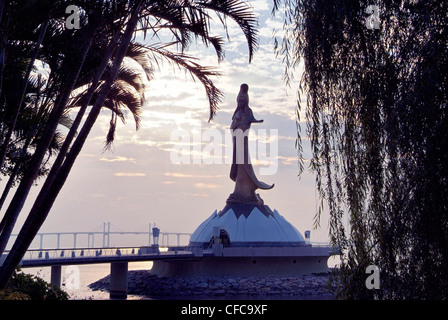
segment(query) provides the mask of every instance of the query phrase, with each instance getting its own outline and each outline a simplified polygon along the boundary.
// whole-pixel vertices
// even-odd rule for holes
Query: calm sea
[[[95,264],[71,266],[62,266],[61,274],[62,276],[62,289],[67,292],[72,300],[109,300],[109,292],[94,291],[89,288],[88,285],[110,274],[110,266],[109,262],[104,264]],[[39,267],[37,268],[25,268],[21,270],[26,273],[38,276],[48,282],[50,282],[51,276],[51,267]],[[130,262],[128,265],[128,270],[150,270],[152,267],[152,262]],[[328,263],[329,267],[333,267],[338,264],[338,259],[331,257]],[[128,295],[127,299],[130,300],[143,299],[139,296]],[[75,283],[74,279],[77,279],[77,283],[79,283],[79,288],[72,288]],[[316,297],[301,297],[301,299],[306,299],[310,298],[315,299]],[[320,299],[327,299],[330,297],[318,297]]]
[[[110,274],[110,266],[109,262],[104,264],[79,265],[77,266],[62,266],[62,289],[70,295],[70,299],[77,300],[109,300],[109,292],[93,291],[87,287],[88,285]],[[39,267],[37,268],[25,268],[21,270],[25,273],[38,276],[48,282],[50,282],[51,274],[51,267]],[[130,262],[128,266],[128,270],[148,270],[152,268],[152,262]],[[137,299],[141,299],[141,297],[137,296],[128,295],[128,300]],[[79,288],[75,288],[77,287],[75,279],[79,279]]]

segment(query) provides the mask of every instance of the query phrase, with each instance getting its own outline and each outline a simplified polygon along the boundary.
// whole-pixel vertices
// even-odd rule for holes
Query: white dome
[[[299,246],[304,244],[305,240],[298,230],[275,210],[272,212],[268,206],[264,205],[248,205],[232,204],[226,206],[220,213],[216,211],[197,228],[190,238],[190,245],[193,246],[207,247],[212,239],[214,227],[217,227],[221,232],[226,231],[231,247],[240,246]]]

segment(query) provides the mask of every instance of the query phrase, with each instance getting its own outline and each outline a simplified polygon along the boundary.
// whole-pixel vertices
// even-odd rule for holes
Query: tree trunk
[[[93,79],[85,100],[80,108],[74,121],[61,148],[58,153],[56,160],[55,160],[49,173],[46,178],[45,182],[40,191],[37,200],[46,195],[48,189],[61,166],[72,142],[74,137],[75,137],[79,126],[92,97],[107,66],[119,39],[119,33],[116,33],[105,53],[105,55]],[[11,187],[13,181],[17,173],[20,166],[18,163],[14,169],[10,177],[0,200],[0,211]],[[0,233],[1,233],[8,218],[5,213],[5,215],[0,223]],[[26,151],[30,141],[28,141],[24,150]]]
[[[4,30],[0,37],[0,97],[1,95],[3,84],[3,73],[5,64],[5,60],[7,39],[6,34],[7,34]],[[9,23],[4,23],[3,17],[4,7],[4,1],[2,0],[0,2],[0,29],[5,30],[7,29],[7,24]]]
[[[0,167],[2,167],[6,154],[11,137],[16,125],[18,117],[22,108],[23,101],[25,96],[29,80],[29,77],[38,54],[39,50],[45,35],[48,25],[49,21],[47,21],[41,26],[37,43],[32,57],[29,63],[26,75],[25,75],[22,86],[21,95],[17,104],[15,114],[14,114],[9,127],[9,131],[8,131],[3,144],[0,149]],[[0,61],[3,67],[3,61],[1,61],[4,57],[4,52],[0,56]],[[3,73],[3,68],[1,71],[1,76]],[[3,48],[3,44],[1,47]]]
[[[129,21],[128,21],[126,30],[122,38],[111,70],[84,124],[82,129],[70,150],[63,164],[58,172],[45,197],[39,201],[35,202],[17,238],[1,269],[0,276],[0,289],[5,287],[7,283],[13,274],[15,269],[20,262],[41,226],[45,220],[56,198],[64,184],[73,165],[82,148],[84,143],[100,112],[111,86],[117,75],[123,59],[126,53],[133,34],[138,21],[141,1],[139,1]]]
[[[15,179],[23,163],[22,159],[15,164],[15,165],[13,170],[10,175],[7,183],[0,199],[0,210],[1,210],[8,195],[10,190],[12,187]],[[1,233],[5,224],[7,220],[7,218],[5,214],[0,223],[0,233]],[[30,139],[29,137],[22,148],[22,151],[25,153],[31,141],[31,137]]]
[[[13,185],[13,183],[21,165],[20,163],[16,163],[13,170],[10,175],[7,183],[3,191],[2,195],[0,199],[0,211],[3,206],[4,202],[5,202],[10,190]],[[0,223],[0,233],[1,233],[5,224],[7,220],[6,214]]]
[[[24,161],[19,161],[21,162],[17,162],[10,176],[2,194],[2,196],[0,200],[0,210],[1,210],[12,186],[15,178],[20,169],[24,164]],[[24,153],[25,155],[30,144],[32,139],[32,135],[29,135],[24,144],[22,148],[23,155]],[[5,214],[2,219],[0,223],[0,235],[9,217]]]
[[[45,182],[40,191],[36,201],[40,201],[39,199],[45,196],[60,168],[64,161],[66,155],[75,136],[76,136],[78,128],[86,111],[91,99],[97,88],[101,78],[105,71],[119,40],[119,34],[117,32],[106,50],[105,54],[101,63],[97,70],[83,102],[72,125],[62,146],[58,153],[56,160],[55,160],[49,173],[46,178]]]
[[[4,251],[15,223],[19,214],[22,209],[33,183],[36,178],[44,157],[53,139],[56,130],[69,98],[70,94],[73,90],[94,37],[94,32],[89,32],[86,39],[84,49],[78,60],[74,70],[70,74],[64,89],[58,97],[56,101],[45,128],[45,131],[30,162],[26,172],[18,187],[5,215],[7,215],[9,218],[0,236],[0,256]]]

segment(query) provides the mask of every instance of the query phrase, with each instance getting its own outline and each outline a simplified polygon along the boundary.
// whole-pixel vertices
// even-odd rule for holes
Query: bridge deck
[[[328,256],[338,254],[336,250],[328,245],[318,244],[304,246],[287,248],[279,247],[274,247],[222,248],[216,252],[214,248],[193,251],[187,247],[171,247],[160,250],[153,247],[115,247],[109,248],[41,249],[31,250],[27,251],[20,264],[22,268],[43,266],[66,265],[95,264],[121,262],[127,262],[150,261],[163,260],[167,261],[180,260],[186,261],[191,260],[199,260],[207,256],[240,257],[281,257]],[[1,265],[6,254],[0,260]]]
[[[194,259],[193,253],[184,249],[176,250],[172,250],[165,252],[147,252],[143,253],[137,246],[136,248],[101,248],[75,249],[29,250],[23,258],[20,264],[22,268],[42,266],[65,265],[94,264],[117,262],[131,262],[144,261],[167,260],[185,260]]]

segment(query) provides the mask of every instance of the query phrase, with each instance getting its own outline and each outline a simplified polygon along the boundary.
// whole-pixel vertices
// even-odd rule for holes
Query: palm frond
[[[237,23],[245,35],[248,44],[249,54],[249,62],[252,62],[253,55],[258,46],[257,28],[258,22],[256,16],[254,15],[251,7],[247,1],[239,0],[202,0],[195,2],[200,6],[215,11],[216,13],[224,15],[224,17],[229,17]],[[224,27],[227,31],[227,25],[224,20],[220,17]]]
[[[124,108],[128,109],[131,113],[134,119],[137,131],[140,127],[140,118],[142,106],[143,106],[141,97],[138,91],[136,91],[134,87],[127,82],[121,80],[117,80],[113,85],[111,89],[111,94],[116,100],[118,107],[118,111]],[[125,113],[121,112],[123,114]]]
[[[125,111],[122,109],[125,108],[132,114],[136,125],[136,129],[138,130],[140,126],[140,117],[142,105],[141,102],[141,97],[134,87],[124,80],[116,80],[113,84],[107,98],[104,103],[104,107],[109,108],[112,112],[111,119],[109,125],[109,130],[106,137],[105,145],[105,149],[109,149],[115,138],[115,132],[118,118],[120,118],[123,123],[126,123]]]
[[[144,103],[143,95],[137,90],[141,87],[135,84],[140,80],[135,80],[139,74],[135,73],[131,68],[122,67],[119,73],[119,77],[114,81],[104,102],[103,107],[112,111],[111,119],[109,125],[109,129],[106,136],[105,149],[109,149],[111,146],[115,138],[115,131],[118,117],[124,123],[126,123],[126,109],[131,113],[134,119],[137,131],[140,127],[140,119],[141,109]],[[76,107],[84,103],[88,88],[82,88],[77,94],[72,97],[69,105],[71,108]],[[103,81],[96,89],[92,97],[91,101],[95,101],[104,83]]]
[[[142,79],[142,77],[141,73],[134,69],[135,68],[124,66],[126,65],[122,65],[119,70],[117,78],[119,82],[120,81],[126,82],[129,85],[140,95],[141,100],[141,104],[144,104],[145,92],[147,88],[147,83],[146,79]]]
[[[150,59],[149,58],[147,53],[146,50],[142,49],[140,45],[139,44],[135,42],[131,42],[128,48],[128,50],[126,56],[136,61],[142,68],[145,72],[148,81],[150,81],[153,77],[153,75],[154,69]]]
[[[107,132],[106,139],[104,149],[105,150],[109,150],[111,147],[115,139],[115,134],[117,122],[117,114],[114,112],[112,112],[111,117],[111,121],[110,119],[108,134]]]
[[[152,7],[148,7],[142,16],[142,29],[146,33],[150,28],[153,32],[155,37],[159,31],[163,29],[168,30],[173,35],[174,39],[180,46],[180,51],[184,52],[193,41],[193,39],[199,39],[207,46],[213,46],[217,55],[219,63],[224,59],[224,49],[223,45],[224,41],[221,36],[212,36],[210,30],[210,22],[212,19],[207,9],[199,5],[195,1],[189,0],[184,1],[167,1],[163,7],[158,6]]]
[[[183,69],[191,75],[194,80],[199,80],[204,87],[209,104],[210,113],[209,118],[209,122],[215,116],[218,106],[222,99],[223,95],[222,91],[216,87],[210,77],[219,76],[220,72],[216,71],[216,68],[207,66],[202,66],[194,61],[198,59],[182,53],[172,52],[166,49],[167,45],[154,45],[141,46],[145,48],[151,56],[152,60],[157,62],[161,59],[175,65],[181,69]]]
[[[69,114],[70,110],[68,109],[69,108],[65,109],[60,119],[59,120],[59,124],[69,129],[70,129],[73,123],[73,121],[70,116]]]

